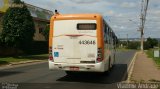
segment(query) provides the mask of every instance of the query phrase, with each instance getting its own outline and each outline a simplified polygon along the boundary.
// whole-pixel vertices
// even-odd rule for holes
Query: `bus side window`
[[[110,30],[108,26],[108,44],[110,44]]]
[[[113,43],[113,33],[114,32],[110,31],[111,43],[112,45]]]
[[[104,41],[106,44],[106,27],[104,19],[103,21],[103,33]]]
[[[108,43],[107,38],[107,26],[105,25],[104,33],[105,35],[105,43]]]

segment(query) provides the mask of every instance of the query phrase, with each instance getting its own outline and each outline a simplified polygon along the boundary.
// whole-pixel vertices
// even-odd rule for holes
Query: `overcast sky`
[[[141,4],[141,0],[22,0],[25,1],[27,3],[40,7],[50,10],[54,11],[56,8],[62,14],[68,14],[73,13],[71,14],[78,13],[98,13],[103,15],[105,19],[110,25],[118,37],[122,38],[126,38],[128,33],[128,37],[131,38],[139,38],[140,36],[140,32],[137,31],[139,27],[140,21]],[[147,13],[145,29],[144,28],[145,37],[147,37],[160,38],[160,0],[150,0],[149,2],[148,13]]]

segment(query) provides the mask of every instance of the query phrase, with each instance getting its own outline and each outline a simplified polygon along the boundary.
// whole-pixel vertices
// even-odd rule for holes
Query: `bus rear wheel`
[[[116,61],[115,62],[116,58],[114,53],[113,65],[112,63],[112,68],[116,66],[115,65]]]
[[[75,75],[77,73],[74,71],[65,71],[67,75]]]
[[[109,56],[108,68],[108,73],[110,71],[111,65],[111,58]]]

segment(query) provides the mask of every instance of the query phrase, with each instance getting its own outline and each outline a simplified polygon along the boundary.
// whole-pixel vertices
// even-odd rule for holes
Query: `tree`
[[[158,45],[158,40],[157,40],[153,38],[149,38],[151,37],[147,38],[146,44],[148,45],[148,48],[153,48],[153,47]]]
[[[134,42],[129,42],[127,48],[130,49],[138,49],[140,44],[140,43],[136,41]]]
[[[49,40],[49,35],[50,25],[47,25],[45,29],[45,31],[44,29],[42,33],[47,41]]]
[[[33,41],[34,31],[35,33],[35,28],[33,20],[30,13],[27,8],[25,4],[23,4],[25,3],[20,1],[22,0],[13,0],[13,2],[11,6],[12,7],[9,7],[5,14],[3,18],[2,24],[3,26],[2,35],[1,39],[2,37],[2,42],[6,45],[10,47],[17,48],[24,48],[28,46],[29,46],[29,44]]]

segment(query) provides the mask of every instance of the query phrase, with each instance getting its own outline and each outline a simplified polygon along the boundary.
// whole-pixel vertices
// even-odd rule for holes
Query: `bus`
[[[67,73],[75,71],[92,72],[103,72],[107,71],[114,65],[115,61],[115,50],[116,40],[117,38],[115,34],[111,28],[100,14],[56,14],[51,17],[50,23],[49,42],[49,69],[52,70],[63,70],[67,72]]]

